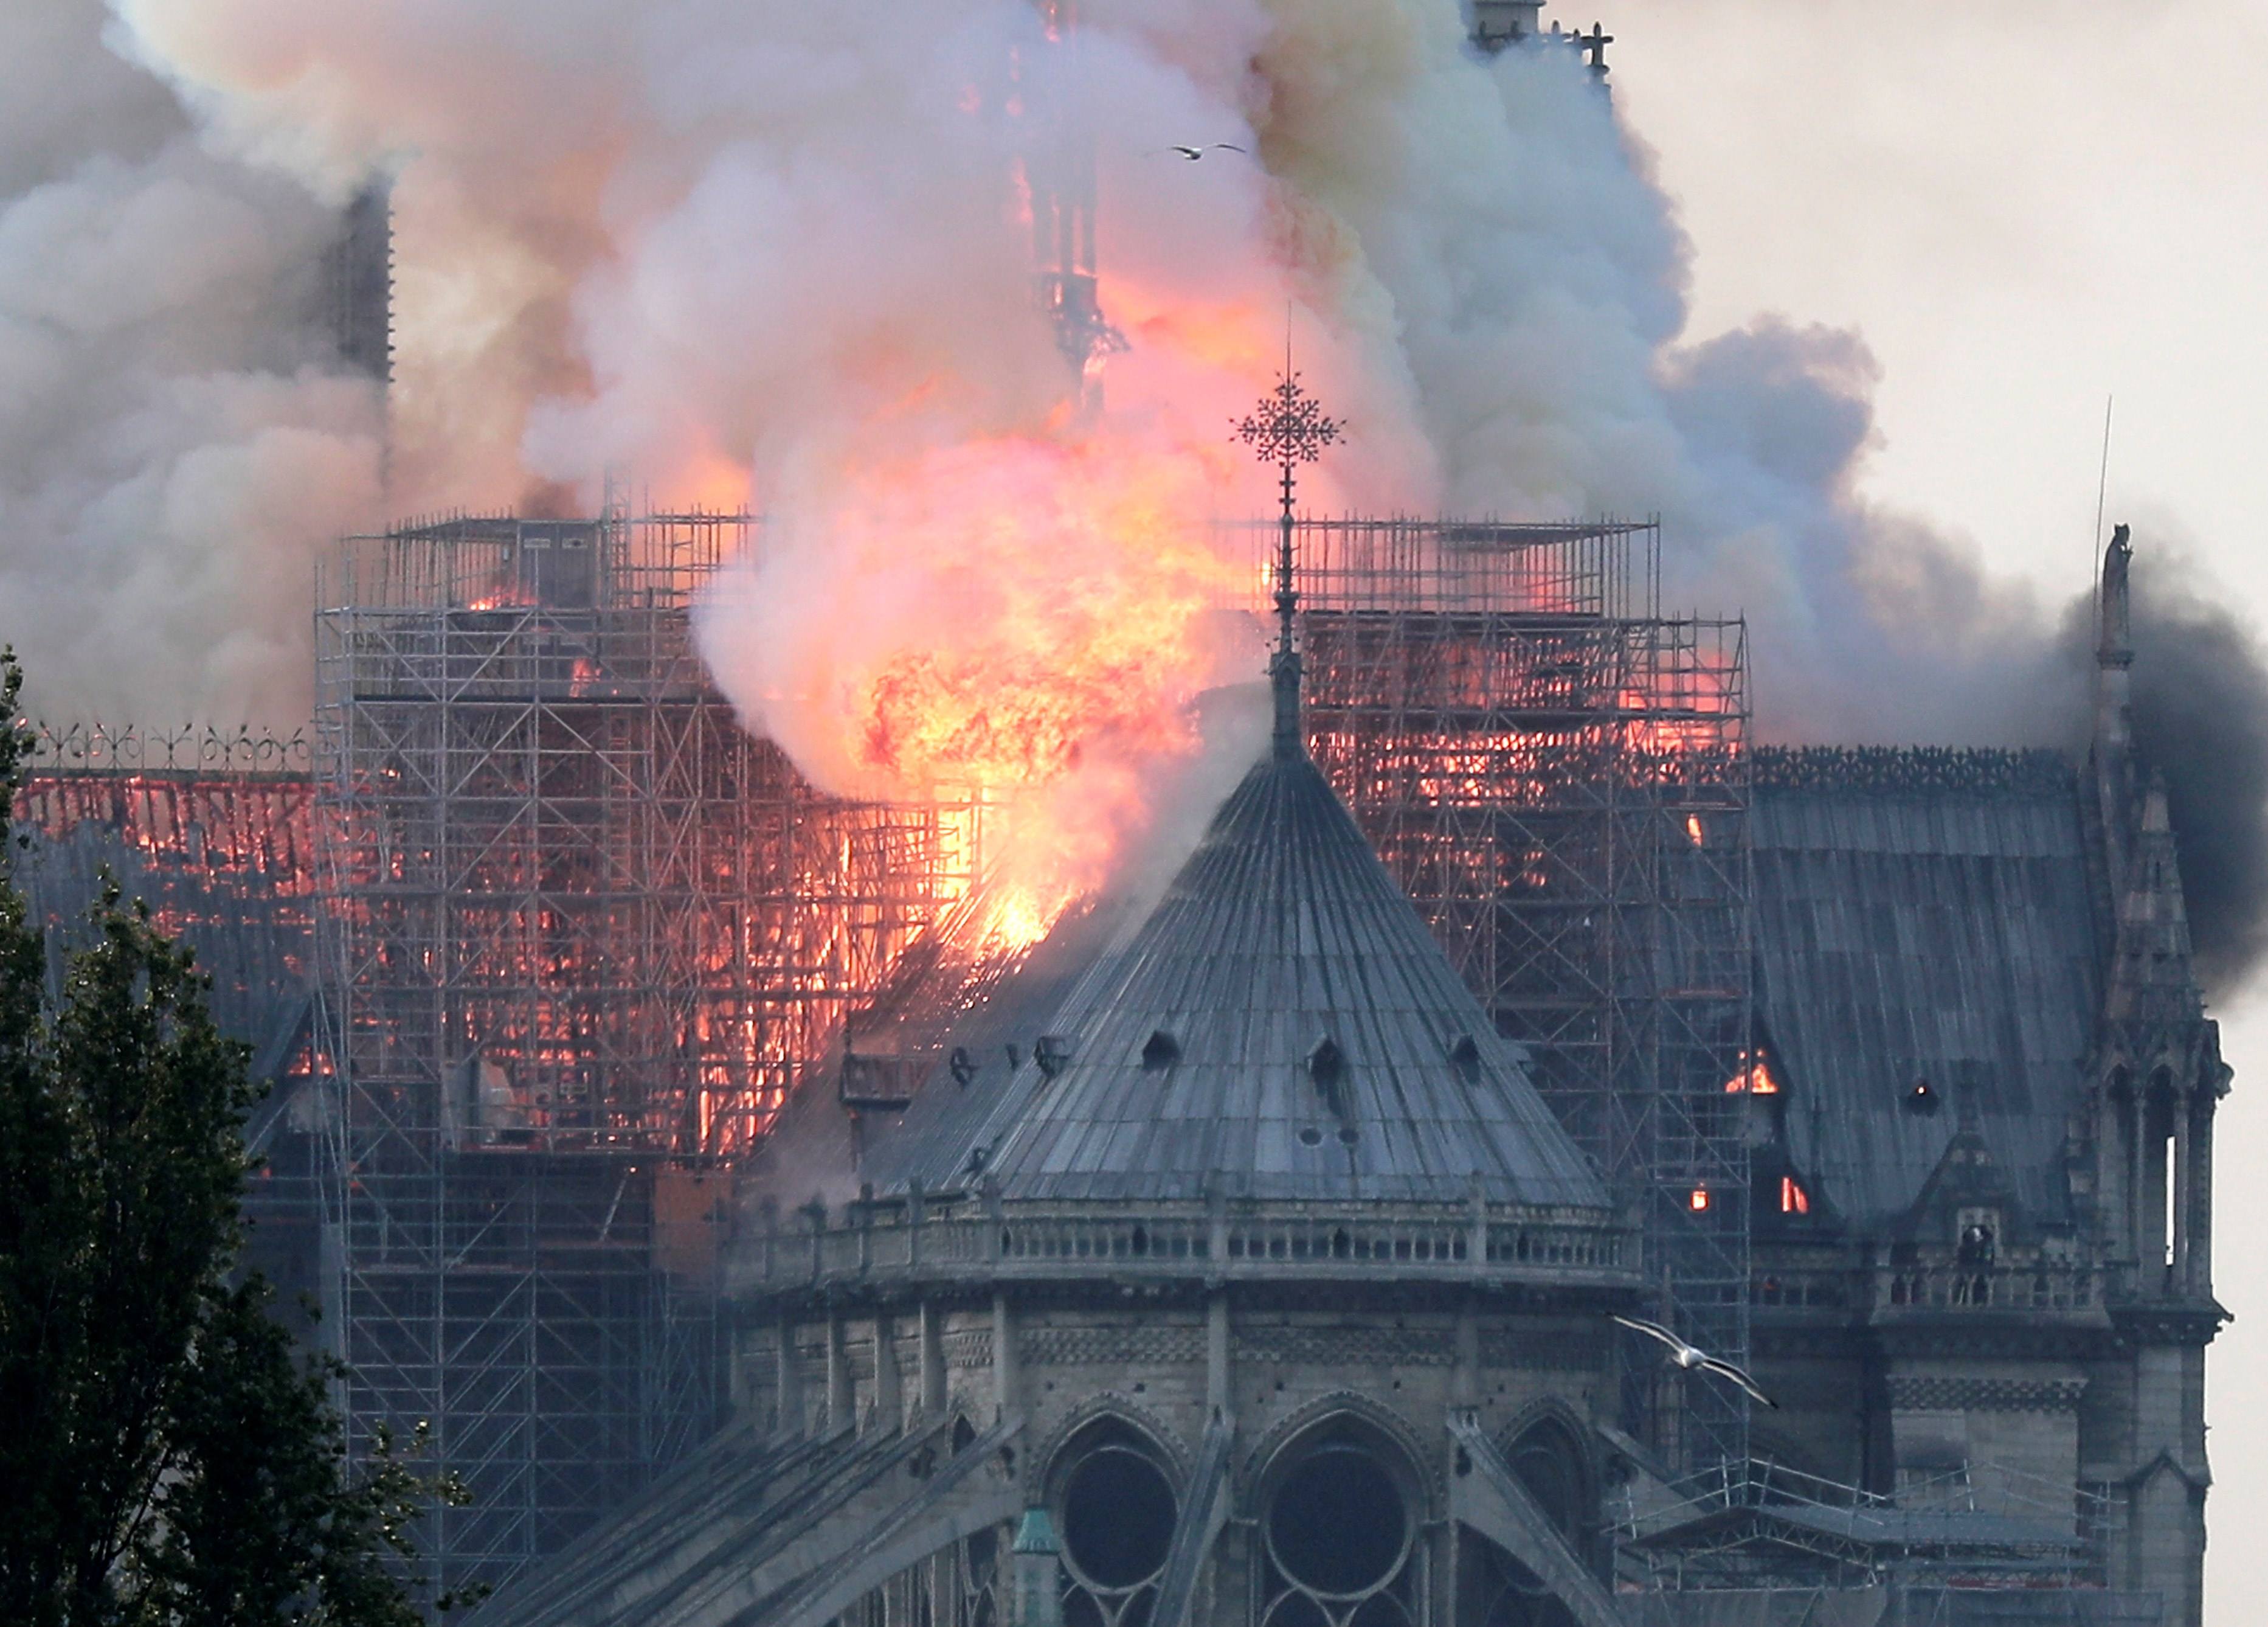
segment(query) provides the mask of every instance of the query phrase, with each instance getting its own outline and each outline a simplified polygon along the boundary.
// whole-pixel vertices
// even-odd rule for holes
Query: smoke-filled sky
[[[666,502],[751,499],[778,520],[771,556],[704,629],[718,672],[757,724],[843,788],[906,790],[971,750],[990,768],[1002,716],[1031,716],[1035,693],[1008,696],[985,719],[924,717],[939,693],[1013,673],[1027,692],[1070,687],[1120,699],[1093,734],[1135,740],[1233,654],[1206,646],[1192,612],[1218,587],[1189,533],[1208,505],[1256,507],[1265,488],[1234,465],[1225,418],[1264,380],[1286,318],[1351,436],[1310,495],[1367,506],[1495,514],[1661,512],[1672,598],[1747,612],[1756,625],[1760,720],[1780,737],[1996,741],[2052,736],[2073,711],[2054,622],[2030,585],[1983,576],[1923,504],[1887,507],[1861,492],[1878,370],[1862,336],[1782,300],[1693,321],[1697,268],[1673,203],[1569,53],[1476,59],[1448,0],[1086,0],[1073,45],[1050,45],[1028,0],[947,0],[908,11],[876,4],[675,0],[631,7],[495,1],[307,7],[282,0],[66,0],[11,24],[18,39],[0,70],[32,128],[0,235],[18,422],[0,446],[33,678],[56,711],[155,706],[287,718],[304,703],[300,548],[352,520],[563,487],[624,473]],[[1106,307],[1132,347],[1109,365],[1098,423],[1064,427],[1064,374],[1028,298],[1028,166],[1082,137],[1093,143]],[[399,238],[401,384],[394,402],[392,490],[373,494],[375,410],[307,323],[322,202],[394,175]],[[1135,625],[1157,654],[1140,662],[1090,657],[1103,629]],[[1236,143],[1187,165],[1163,151],[1177,141]]]
[[[2089,570],[2103,394],[2118,395],[2109,508],[2136,526],[2146,647],[2137,684],[2164,725],[2201,906],[2233,989],[2261,875],[2262,690],[2250,632],[2268,595],[2249,471],[2268,425],[2262,369],[2268,27],[2242,0],[2167,0],[2146,17],[2103,0],[2008,0],[1943,17],[1859,0],[1615,0],[1618,127],[1568,64],[1468,57],[1449,0],[1087,0],[1081,55],[1048,50],[1025,0],[47,0],[0,11],[0,635],[23,647],[47,711],[295,721],[306,708],[306,561],[324,536],[405,508],[499,504],[624,472],[667,501],[759,502],[781,517],[779,549],[711,606],[706,646],[742,708],[831,782],[884,788],[960,762],[1128,778],[1184,691],[1247,661],[1196,612],[1218,586],[1189,516],[1264,499],[1222,433],[1268,373],[1289,315],[1309,377],[1353,423],[1320,499],[1532,516],[1660,510],[1675,602],[1751,617],[1760,725],[1779,737],[2063,742],[2079,693],[2059,629]],[[1132,347],[1108,366],[1101,423],[1078,428],[1046,329],[1030,313],[1016,164],[1073,101],[1090,123],[1102,189],[1104,299]],[[375,167],[396,176],[401,351],[388,492],[380,495],[380,403],[323,351],[313,268],[336,203]],[[2227,1443],[2253,1421],[2220,1405],[2219,1529],[2268,1501]],[[2268,1235],[2268,1216],[2234,1214],[2223,1242],[2227,1298],[2246,1297],[2239,1239]],[[1102,726],[1066,742],[1045,705],[1069,691]],[[1160,151],[1182,140],[1248,145],[1190,166]],[[2222,1156],[2243,1157],[2242,1076]],[[939,705],[1005,685],[981,717]],[[2245,1015],[2229,1048],[2268,1056]]]

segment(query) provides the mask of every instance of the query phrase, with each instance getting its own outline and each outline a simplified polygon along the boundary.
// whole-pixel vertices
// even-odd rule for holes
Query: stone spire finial
[[[2097,605],[2098,629],[2093,749],[2094,771],[2115,873],[2122,870],[2130,832],[2134,790],[2132,765],[2131,668],[2133,661],[2129,581],[2132,551],[2128,525],[2118,524],[2104,552]]]
[[[1338,440],[1344,423],[1324,414],[1318,402],[1300,388],[1287,341],[1285,360],[1278,385],[1236,427],[1237,437],[1251,447],[1259,461],[1278,464],[1281,477],[1279,548],[1274,572],[1274,601],[1278,618],[1278,640],[1268,665],[1274,700],[1273,753],[1280,759],[1298,756],[1305,750],[1300,723],[1301,661],[1294,644],[1294,622],[1298,602],[1294,574],[1293,541],[1296,465],[1318,461],[1324,447]]]
[[[2127,524],[2117,524],[2103,557],[2099,608],[2098,662],[2104,666],[2130,666],[2132,659],[2129,588],[2129,575],[2132,550]]]

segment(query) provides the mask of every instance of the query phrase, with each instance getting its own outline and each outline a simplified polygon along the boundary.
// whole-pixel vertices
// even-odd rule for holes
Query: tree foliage
[[[24,844],[9,824],[26,739],[16,706],[21,678],[11,654],[0,651],[0,1620],[29,1627],[247,1627],[271,1623],[408,1627],[423,1618],[396,1578],[416,1515],[434,1496],[460,1496],[383,1442],[372,1464],[352,1470],[328,1388],[336,1364],[303,1355],[266,1312],[270,1290],[256,1276],[236,1280],[247,1158],[241,1127],[254,1099],[245,1049],[216,1027],[193,956],[110,886],[91,913],[86,940],[69,954],[60,998],[47,997],[47,951],[12,872]]]

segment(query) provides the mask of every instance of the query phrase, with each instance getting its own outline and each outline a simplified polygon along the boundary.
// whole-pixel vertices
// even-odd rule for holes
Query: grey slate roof
[[[1880,788],[1757,788],[1752,810],[1761,1017],[1791,1090],[1786,1122],[1793,1157],[1845,1217],[1865,1224],[1898,1215],[1913,1202],[1965,1117],[1973,1113],[1977,1129],[2033,1219],[2053,1222],[2066,1212],[2062,1142],[2099,1008],[2102,950],[2075,784],[2064,780],[1973,790]],[[1933,1116],[1907,1112],[1903,1100],[1917,1079],[1927,1079],[1943,1103]]]
[[[869,1166],[887,1187],[917,1179],[932,1190],[968,1186],[982,1168],[1008,1199],[1196,1200],[1216,1189],[1229,1198],[1465,1200],[1477,1186],[1492,1201],[1606,1207],[1603,1187],[1531,1086],[1522,1054],[1498,1033],[1333,792],[1304,753],[1262,760],[1231,795],[1157,906],[1130,926],[1062,994],[1035,1003],[1014,979],[961,1043],[984,1064],[966,1084],[934,1078]],[[1327,1038],[1344,1056],[1336,1078],[1319,1084],[1309,1058]],[[1033,1054],[1045,1034],[1064,1053],[1051,1078]]]

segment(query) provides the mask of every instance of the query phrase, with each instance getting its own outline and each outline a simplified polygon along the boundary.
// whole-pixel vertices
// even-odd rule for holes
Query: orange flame
[[[1742,1051],[1740,1057],[1740,1070],[1726,1083],[1725,1089],[1727,1093],[1746,1093],[1755,1095],[1771,1095],[1780,1093],[1782,1086],[1771,1069],[1768,1059],[1763,1051]]]
[[[1013,948],[1037,939],[1072,899],[1102,882],[1124,840],[1148,818],[1142,783],[1160,763],[1190,752],[1197,743],[1188,705],[1200,690],[1252,667],[1215,614],[1236,575],[1205,521],[1214,462],[1211,450],[1114,438],[1070,440],[1004,435],[843,468],[827,482],[822,503],[801,505],[773,550],[750,566],[743,599],[726,590],[703,637],[729,691],[761,697],[762,722],[824,789],[892,802],[974,799],[993,805],[983,841],[1004,903],[988,928]]]

